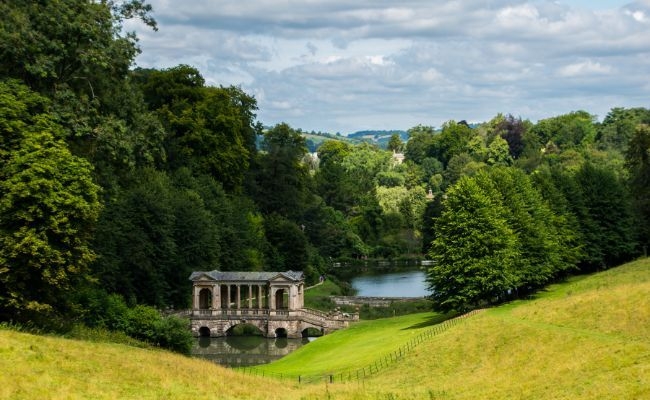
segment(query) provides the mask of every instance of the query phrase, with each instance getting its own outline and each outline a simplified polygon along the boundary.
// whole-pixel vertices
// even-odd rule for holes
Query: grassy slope
[[[483,312],[421,344],[404,360],[396,363],[366,381],[344,384],[298,385],[292,382],[251,377],[201,361],[156,351],[30,335],[0,329],[0,398],[175,398],[268,399],[279,398],[430,399],[533,398],[537,399],[650,398],[650,258],[594,275],[575,279],[569,283],[553,286],[532,301],[517,302]],[[373,360],[401,345],[411,336],[425,329],[435,314],[420,314],[393,319],[363,322],[351,329],[323,337],[274,364],[264,367],[273,370],[325,373],[342,368],[353,368]]]
[[[468,399],[482,398],[589,399],[601,398],[632,399],[650,398],[650,258],[594,275],[575,279],[568,283],[553,286],[532,301],[517,302],[487,311],[448,331],[418,348],[418,355],[367,383],[382,382],[382,389],[402,394],[401,398],[423,397],[431,392],[441,398]],[[404,369],[411,371],[408,375],[403,374]]]
[[[376,361],[381,357],[397,350],[410,340],[431,327],[435,323],[445,319],[437,314],[427,313],[425,314],[413,314],[396,318],[389,318],[371,321],[362,321],[344,330],[338,331],[319,339],[271,364],[259,367],[258,370],[297,376],[302,375],[334,374],[363,368]]]

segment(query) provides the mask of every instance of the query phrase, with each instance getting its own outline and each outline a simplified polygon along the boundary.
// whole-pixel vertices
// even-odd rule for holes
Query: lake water
[[[351,278],[352,287],[356,290],[356,296],[385,297],[423,297],[432,294],[427,289],[425,271],[419,270],[408,270],[396,272],[367,273]]]
[[[313,338],[292,339],[284,338],[278,338],[272,339],[259,336],[230,336],[214,338],[204,337],[197,338],[191,351],[192,356],[203,358],[227,367],[239,367],[250,366],[268,363],[276,360],[284,356],[310,342]]]

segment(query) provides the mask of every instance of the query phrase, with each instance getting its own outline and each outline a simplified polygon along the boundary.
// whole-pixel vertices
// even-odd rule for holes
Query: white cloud
[[[197,66],[210,84],[239,85],[258,99],[258,117],[265,125],[285,121],[298,128],[346,132],[369,128],[385,129],[406,128],[419,124],[439,125],[448,119],[487,120],[499,112],[511,113],[535,120],[581,108],[602,116],[614,106],[646,106],[650,95],[646,71],[650,70],[650,0],[614,4],[614,0],[598,3],[585,1],[463,0],[418,1],[360,0],[321,0],[274,2],[263,0],[197,0],[181,3],[169,0],[150,0],[161,31],[154,33],[133,24],[127,25],[128,30],[138,29],[143,53],[136,62],[143,67],[168,67],[182,63]]]
[[[571,77],[589,75],[597,75],[608,74],[613,71],[612,67],[599,63],[588,60],[586,61],[580,62],[564,66],[559,69],[559,75],[566,77]]]

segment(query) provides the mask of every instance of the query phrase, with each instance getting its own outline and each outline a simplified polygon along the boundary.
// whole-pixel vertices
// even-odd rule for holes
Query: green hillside
[[[367,379],[342,383],[299,384],[293,379],[282,380],[252,376],[205,362],[160,351],[139,349],[121,345],[94,343],[31,335],[0,328],[0,398],[105,398],[306,399],[324,398],[345,399],[496,399],[596,399],[650,399],[650,259],[643,259],[623,266],[553,286],[533,299],[483,311],[422,341],[397,362],[388,363]],[[331,374],[365,366],[435,326],[435,314],[419,314],[391,319],[361,322],[355,327],[326,336],[283,359],[257,370]]]

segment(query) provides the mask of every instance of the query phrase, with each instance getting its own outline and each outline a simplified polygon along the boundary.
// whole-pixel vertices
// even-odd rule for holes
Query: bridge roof
[[[195,271],[190,275],[189,280],[194,281],[200,280],[206,276],[209,280],[235,282],[256,281],[267,281],[276,280],[279,278],[283,278],[287,280],[296,282],[304,280],[304,275],[302,271],[268,272],[257,272],[235,271],[222,271],[215,270],[211,271]]]

